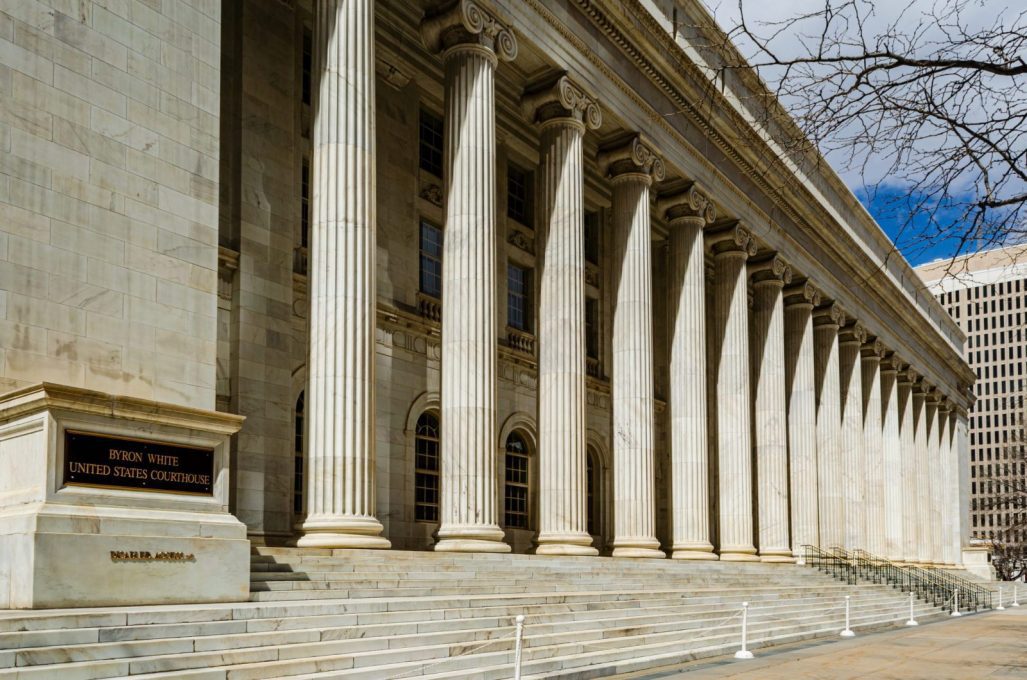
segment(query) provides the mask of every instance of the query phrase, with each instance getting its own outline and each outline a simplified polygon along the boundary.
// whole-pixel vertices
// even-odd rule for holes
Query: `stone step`
[[[151,641],[134,644],[96,645],[92,651],[107,655],[122,654],[121,658],[83,659],[80,654],[85,648],[52,651],[51,663],[63,663],[61,673],[66,669],[81,677],[107,677],[110,671],[122,672],[125,654],[135,656],[129,662],[129,674],[181,671],[221,665],[259,665],[276,662],[264,670],[286,675],[302,672],[315,659],[349,656],[354,667],[372,666],[384,660],[418,661],[450,657],[454,650],[473,650],[485,641],[493,640],[489,647],[508,651],[513,645],[512,626],[480,631],[472,636],[463,631],[436,634],[384,635],[377,637],[313,642],[296,638],[281,640],[272,635],[264,639],[265,645],[232,650],[218,649],[211,651],[193,648],[189,640]],[[685,619],[642,626],[635,624],[556,633],[530,628],[525,637],[525,659],[529,661],[586,649],[600,650],[652,644],[702,627],[693,616]],[[809,615],[806,606],[789,612],[783,611],[751,616],[750,623],[754,636],[764,627],[791,625],[811,626],[829,618],[828,614]],[[44,677],[55,666],[16,669],[10,677]],[[903,603],[899,600],[888,607],[875,606],[867,616],[880,616],[890,612],[893,618],[901,613]],[[36,650],[26,650],[19,655],[18,664],[44,663],[46,657]],[[732,632],[741,625],[735,617],[722,627]],[[855,626],[864,617],[863,609],[852,612]],[[157,641],[166,643],[163,649],[156,647]],[[97,674],[89,676],[87,671],[90,666]],[[8,676],[0,671],[0,679]]]
[[[0,639],[0,646],[18,650],[15,660],[9,665],[26,666],[179,652],[183,637],[191,637],[193,644],[183,651],[206,651],[279,644],[349,639],[355,636],[365,639],[377,637],[455,634],[461,639],[477,640],[500,628],[512,626],[512,616],[482,617],[436,621],[389,622],[287,630],[277,629],[262,631],[223,631],[219,634],[197,635],[195,630],[183,630],[180,626],[166,627],[167,637],[158,640],[148,636],[138,641],[120,640],[107,642],[97,639],[74,644],[49,642],[46,646],[30,644],[45,638],[41,633],[11,633]],[[738,610],[738,604],[712,607],[706,604],[689,604],[681,606],[639,609],[626,616],[620,611],[601,611],[590,617],[575,618],[564,612],[538,612],[529,615],[534,634],[555,634],[604,626],[609,627],[630,619],[630,627],[658,626],[669,617],[682,618],[699,625],[708,620],[730,615]],[[753,619],[787,614],[814,606],[820,611],[843,612],[844,598],[811,597],[793,600],[771,600],[754,603]],[[855,599],[853,609],[887,606],[893,600],[879,595]]]

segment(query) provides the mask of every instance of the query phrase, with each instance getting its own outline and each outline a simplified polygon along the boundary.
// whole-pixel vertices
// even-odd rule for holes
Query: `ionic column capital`
[[[894,352],[890,352],[886,350],[885,355],[882,359],[881,368],[882,373],[896,374],[896,378],[899,371],[904,365]]]
[[[733,254],[739,254],[746,257],[752,257],[756,255],[758,248],[756,241],[749,230],[737,222],[733,225],[725,228],[707,231],[705,235],[706,246],[716,255]]]
[[[836,330],[845,323],[846,316],[841,307],[835,302],[830,302],[816,307],[814,313],[814,321],[816,327],[834,326]]]
[[[785,287],[784,294],[784,303],[786,307],[801,305],[812,308],[821,305],[821,294],[809,280],[805,280]]]
[[[602,172],[616,181],[628,179],[635,179],[649,183],[665,179],[665,167],[662,159],[650,141],[641,133],[635,133],[627,137],[619,139],[604,146],[600,151],[598,160]]]
[[[792,267],[778,255],[774,255],[749,263],[748,270],[754,285],[774,285],[783,288],[791,283],[792,277]]]
[[[433,53],[441,52],[444,56],[453,49],[470,46],[487,49],[494,57],[508,62],[516,58],[518,50],[517,42],[512,30],[477,0],[452,0],[441,5],[434,11],[429,13],[421,23],[421,33],[425,46]]]
[[[839,341],[841,345],[856,344],[862,346],[867,341],[867,333],[865,328],[859,320],[855,320],[851,323],[841,328],[839,334]]]
[[[522,106],[525,113],[532,121],[543,125],[558,123],[577,125],[584,129],[596,130],[602,125],[602,114],[598,103],[565,73],[558,73],[542,80],[526,89],[522,99]]]
[[[886,349],[882,342],[876,338],[868,339],[861,347],[861,356],[865,359],[874,359],[881,360]]]
[[[713,223],[716,219],[716,209],[706,192],[701,189],[697,184],[693,183],[686,189],[660,196],[657,201],[658,212],[663,215],[672,228],[676,225],[684,225],[703,228]]]

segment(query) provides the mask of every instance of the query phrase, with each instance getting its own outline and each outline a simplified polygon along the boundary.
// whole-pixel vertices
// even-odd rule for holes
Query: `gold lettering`
[[[148,459],[151,464],[172,467],[179,467],[178,456],[167,454],[158,454],[150,453],[148,455]]]
[[[123,462],[128,462],[139,463],[143,462],[142,452],[118,449],[109,449],[109,460]]]

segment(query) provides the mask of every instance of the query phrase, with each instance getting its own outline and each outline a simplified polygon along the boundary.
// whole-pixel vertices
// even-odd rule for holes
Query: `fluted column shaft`
[[[929,563],[928,526],[930,520],[927,508],[928,498],[927,475],[926,471],[927,459],[928,416],[924,393],[921,385],[916,385],[912,396],[914,420],[915,457],[912,471],[916,501],[914,513],[915,521],[915,538],[914,559],[921,563]]]
[[[655,534],[655,491],[654,487],[655,423],[652,330],[650,210],[649,203],[650,176],[643,173],[624,173],[613,179],[614,262],[619,262],[613,323],[612,349],[613,353],[612,399],[614,444],[615,533],[613,555],[629,557],[664,557]]]
[[[816,426],[820,533],[820,545],[826,548],[841,546],[844,541],[844,528],[842,510],[840,446],[841,426],[838,339],[839,323],[842,317],[834,305],[817,311],[815,315],[814,333],[817,394]]]
[[[539,308],[539,391],[538,395],[540,528],[537,554],[598,555],[587,529],[585,299],[583,168],[582,140],[586,127],[577,104],[581,99],[570,81],[563,80],[543,98],[540,168],[542,214],[546,217]],[[598,108],[592,125],[598,127]]]
[[[709,477],[706,394],[707,376],[704,251],[703,228],[714,217],[706,198],[694,191],[689,195],[672,202],[667,216],[670,227],[670,288],[672,317],[670,351],[670,405],[672,558],[677,559],[717,559],[710,538],[709,505]]]
[[[753,281],[752,373],[754,380],[754,436],[756,463],[759,556],[763,562],[793,562],[789,529],[787,401],[785,377],[783,288],[791,279],[791,269],[776,257],[767,262],[749,266]]]
[[[952,532],[952,516],[950,511],[951,499],[951,469],[950,446],[950,407],[943,403],[939,408],[938,414],[939,426],[939,452],[937,461],[939,485],[936,496],[939,517],[938,521],[939,533],[937,541],[937,560],[942,564],[952,566],[956,563],[951,554],[949,538]]]
[[[499,58],[514,59],[517,45],[512,33],[474,1],[462,0],[425,19],[420,29],[428,49],[442,53],[445,74],[444,187],[445,238],[443,248],[441,360],[441,471],[440,526],[435,551],[508,552],[498,521],[496,463],[496,422],[497,360],[496,315],[495,110],[494,78]]]
[[[816,404],[816,390],[812,309],[819,301],[819,294],[807,283],[785,292],[785,346],[786,368],[785,374],[788,417],[789,475],[792,539],[793,554],[801,559],[803,545],[820,545],[818,501]]]
[[[317,89],[313,127],[314,179],[312,197],[313,228],[311,233],[309,386],[307,390],[308,436],[307,491],[308,514],[302,526],[301,546],[388,548],[391,543],[380,535],[383,528],[375,516],[375,312],[376,284],[375,261],[375,78],[373,0],[319,0],[317,11],[314,54]]]
[[[881,387],[881,347],[879,342],[869,342],[862,348],[861,357],[864,423],[864,436],[865,510],[866,532],[865,547],[871,554],[885,555],[885,496],[884,477],[886,473],[883,445]]]
[[[897,372],[894,360],[889,360],[881,365],[880,376],[882,411],[882,471],[884,530],[883,556],[890,560],[897,561],[902,559],[903,506],[902,465],[902,444],[901,440]]]
[[[913,399],[913,376],[906,370],[898,372],[898,387],[897,391],[900,428],[900,439],[902,515],[902,540],[901,559],[905,562],[915,562],[917,558],[917,525],[916,460],[916,429],[918,408]]]
[[[938,500],[939,485],[938,478],[940,439],[940,413],[936,394],[931,396],[926,403],[927,417],[927,439],[922,470],[925,484],[925,503],[922,507],[924,513],[926,562],[934,564],[939,563],[940,531],[940,516]]]
[[[840,456],[842,467],[844,544],[847,549],[865,548],[865,511],[864,500],[865,478],[864,443],[864,429],[862,413],[862,395],[860,361],[859,352],[866,335],[860,335],[861,328],[857,325],[846,329],[840,336],[839,351],[840,384],[842,399],[841,449]]]
[[[717,367],[716,378],[720,556],[721,560],[740,561],[758,560],[753,542],[752,481],[752,449],[747,277],[746,260],[755,253],[755,244],[747,231],[738,226],[709,240],[714,251],[714,302],[710,351],[714,353]]]

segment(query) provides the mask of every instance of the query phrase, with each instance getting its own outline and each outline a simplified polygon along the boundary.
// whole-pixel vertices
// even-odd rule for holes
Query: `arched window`
[[[594,535],[598,534],[601,524],[598,513],[600,509],[599,495],[600,491],[599,477],[601,470],[597,453],[591,445],[587,447],[586,464],[587,499],[587,529],[589,534]]]
[[[439,522],[439,494],[440,470],[439,447],[439,421],[435,413],[425,412],[418,419],[415,430],[415,517],[416,521]]]
[[[504,520],[507,527],[525,529],[529,528],[529,495],[530,463],[528,446],[523,436],[517,432],[513,432],[507,437],[505,448]]]
[[[305,393],[301,391],[295,405],[294,432],[294,501],[293,506],[294,514],[298,516],[304,514],[304,419]]]

